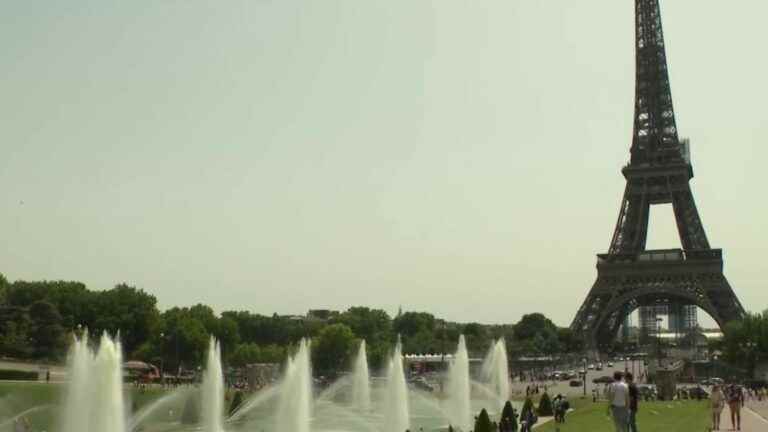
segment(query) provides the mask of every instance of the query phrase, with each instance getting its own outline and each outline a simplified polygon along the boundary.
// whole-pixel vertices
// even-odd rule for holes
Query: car
[[[571,380],[569,383],[570,387],[581,387],[583,384],[583,382],[579,380]]]
[[[611,362],[608,362],[607,365],[607,367],[611,368],[615,365]]]
[[[615,380],[610,376],[606,375],[593,379],[593,383],[598,384],[606,384],[611,383]]]
[[[595,370],[598,371],[602,371],[603,369],[603,365],[604,364],[600,363],[596,366]]]
[[[588,367],[589,370],[593,370],[595,369],[595,365],[593,364],[589,364]]]
[[[708,399],[710,394],[700,387],[694,387],[696,388],[691,388],[687,390],[688,397],[691,399]]]

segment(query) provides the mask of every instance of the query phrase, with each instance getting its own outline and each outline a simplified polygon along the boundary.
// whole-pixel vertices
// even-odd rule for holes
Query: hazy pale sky
[[[596,278],[595,254],[607,252],[625,183],[620,171],[631,143],[634,88],[634,0],[374,1],[289,0],[161,1],[50,0],[45,2],[0,0],[0,271],[10,279],[60,279],[84,281],[91,289],[105,289],[125,280],[157,296],[161,308],[205,302],[217,310],[246,309],[262,313],[303,313],[310,308],[344,309],[352,305],[427,311],[453,320],[504,323],[517,321],[524,312],[542,311],[567,326]],[[766,120],[768,3],[763,0],[700,1],[662,1],[673,94],[681,136],[691,138],[695,174],[692,186],[711,245],[724,249],[726,275],[747,309],[761,310],[768,306],[765,281],[768,205],[765,198],[768,127]],[[679,247],[670,206],[653,209],[649,247]]]

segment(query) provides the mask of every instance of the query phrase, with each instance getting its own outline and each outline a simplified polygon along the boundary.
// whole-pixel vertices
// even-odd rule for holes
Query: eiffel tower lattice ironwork
[[[625,318],[638,307],[664,305],[695,305],[707,312],[720,326],[743,315],[744,311],[723,273],[722,250],[711,248],[697,210],[689,182],[694,176],[690,162],[688,143],[679,139],[672,101],[660,11],[659,0],[636,0],[636,83],[633,139],[630,162],[621,170],[627,183],[612,240],[607,254],[599,254],[597,263],[598,277],[570,327],[582,336],[590,349],[600,348],[614,339]],[[650,205],[672,203],[682,249],[662,250],[646,250]]]

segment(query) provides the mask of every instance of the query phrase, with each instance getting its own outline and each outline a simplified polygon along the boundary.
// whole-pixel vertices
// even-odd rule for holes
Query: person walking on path
[[[614,382],[608,387],[607,395],[610,406],[610,410],[614,423],[616,432],[628,432],[629,396],[629,389],[626,383],[622,381],[623,373],[617,370],[614,374]]]
[[[713,430],[719,430],[720,426],[721,418],[721,414],[724,408],[726,398],[721,389],[719,385],[715,384],[712,389],[712,392],[710,398],[711,402]]]
[[[727,399],[731,416],[732,428],[737,431],[741,431],[741,409],[744,403],[743,394],[740,388],[732,384],[729,387],[727,394]]]
[[[628,432],[636,432],[638,431],[636,423],[636,416],[638,409],[639,395],[639,391],[634,381],[632,372],[625,372],[625,380],[628,386],[629,401],[628,424]]]

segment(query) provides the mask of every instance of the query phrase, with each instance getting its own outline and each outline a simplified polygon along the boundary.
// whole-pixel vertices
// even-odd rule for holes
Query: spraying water
[[[301,339],[298,352],[288,360],[285,375],[280,388],[280,395],[275,423],[275,430],[295,432],[310,432],[311,408],[312,398],[311,367],[309,345],[307,339]]]
[[[366,351],[366,342],[362,339],[358,352],[354,367],[352,383],[352,403],[354,407],[363,412],[367,412],[371,409],[370,379]]]
[[[221,432],[224,430],[222,425],[223,421],[224,386],[219,343],[214,337],[211,337],[208,350],[206,371],[203,377],[201,392],[202,410],[202,424],[204,432]]]
[[[504,339],[500,337],[490,349],[483,363],[482,370],[482,376],[484,381],[497,398],[498,404],[500,410],[509,398],[510,388],[508,362],[506,347]]]
[[[104,333],[101,339],[98,351],[94,353],[88,348],[88,337],[87,333],[81,338],[75,340],[69,354],[68,369],[69,381],[63,415],[62,432],[126,432],[126,418],[122,387],[123,383],[121,345]]]
[[[468,431],[472,428],[471,421],[470,390],[469,363],[469,359],[464,335],[460,335],[458,344],[453,363],[449,366],[447,387],[448,397],[446,401],[448,416],[451,424],[463,431]]]
[[[389,364],[384,409],[384,419],[383,432],[402,432],[410,428],[408,391],[403,368],[402,348],[400,339],[398,335],[398,340],[392,357]]]

